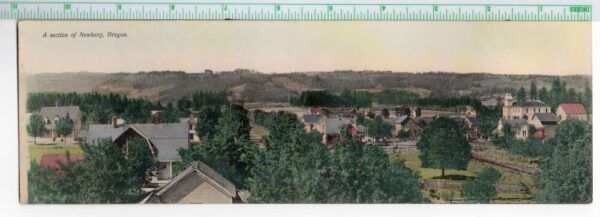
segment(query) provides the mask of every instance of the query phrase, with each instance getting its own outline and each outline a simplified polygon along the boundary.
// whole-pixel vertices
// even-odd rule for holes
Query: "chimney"
[[[113,116],[111,122],[114,128],[117,128],[118,126],[117,121],[117,117],[115,116]]]
[[[159,124],[160,122],[160,111],[151,111],[151,122],[154,124]]]

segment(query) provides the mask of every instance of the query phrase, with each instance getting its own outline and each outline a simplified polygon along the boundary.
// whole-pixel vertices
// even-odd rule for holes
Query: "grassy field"
[[[502,174],[502,179],[496,184],[517,185],[523,185],[533,189],[535,185],[532,175],[522,174],[497,166],[472,160],[471,160],[466,170],[458,170],[446,169],[446,179],[451,180],[463,181],[467,179],[475,178],[477,173],[487,167],[491,167],[497,170]],[[421,168],[421,162],[419,158],[419,151],[412,152],[406,152],[391,157],[397,159],[404,160],[405,165],[410,169],[417,172],[419,175],[421,180],[441,180],[441,169]],[[424,191],[424,195],[428,197],[434,203],[442,201],[459,200],[460,198],[460,190],[445,190],[428,190]],[[532,195],[517,192],[515,193],[498,193],[496,197],[497,202],[503,203],[501,202],[520,200],[526,200],[532,197]]]
[[[477,150],[473,150],[473,152],[484,157],[493,159],[499,161],[509,163],[512,165],[520,167],[532,169],[533,168],[537,168],[538,164],[534,162],[530,163],[530,159],[519,155],[512,154],[511,152],[491,146],[484,149]]]
[[[29,154],[30,160],[35,160],[39,163],[41,158],[44,154],[63,154],[67,151],[72,154],[81,154],[82,152],[79,146],[77,145],[36,145],[30,144],[29,147]]]
[[[532,188],[535,185],[532,176],[515,172],[511,170],[494,165],[471,160],[466,170],[457,170],[447,169],[446,174],[450,179],[461,180],[475,177],[475,174],[481,171],[486,167],[491,167],[498,170],[502,174],[502,178],[497,184],[524,185]],[[414,152],[408,152],[402,153],[393,157],[405,161],[405,165],[410,169],[418,172],[422,180],[426,180],[441,179],[441,169],[422,168],[420,159],[419,158],[419,151]]]

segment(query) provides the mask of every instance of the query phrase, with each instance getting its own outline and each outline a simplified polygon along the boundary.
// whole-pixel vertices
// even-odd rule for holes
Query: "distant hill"
[[[439,72],[417,73],[365,71],[344,71],[276,74],[266,74],[245,70],[215,73],[157,72],[119,73],[90,73],[86,72],[70,73],[53,73],[29,75],[20,78],[26,80],[27,91],[86,92],[98,91],[103,93],[112,92],[128,95],[132,97],[164,101],[174,101],[184,96],[188,96],[197,91],[225,91],[248,102],[287,102],[290,96],[297,94],[304,90],[323,89],[338,93],[346,89],[356,89],[360,91],[380,91],[384,89],[403,89],[412,91],[422,96],[443,97],[469,96],[476,97],[496,93],[514,92],[522,86],[528,89],[531,81],[536,80],[539,89],[544,86],[550,88],[551,81],[557,76],[533,75],[505,75],[482,73],[451,73]],[[571,76],[560,76],[561,80],[566,81],[568,87],[572,87],[581,92],[587,82],[591,87],[591,76],[585,75],[575,75]]]

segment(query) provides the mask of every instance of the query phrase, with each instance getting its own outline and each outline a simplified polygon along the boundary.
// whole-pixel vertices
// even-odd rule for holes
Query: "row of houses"
[[[44,119],[48,132],[44,137],[51,137],[55,134],[52,127],[56,119],[67,117],[71,118],[75,124],[73,132],[70,136],[73,140],[79,139],[89,144],[94,144],[102,140],[109,141],[120,148],[125,153],[129,152],[128,144],[132,138],[139,138],[146,144],[156,162],[156,166],[148,183],[143,188],[146,192],[140,203],[226,203],[243,202],[245,197],[239,196],[236,187],[228,180],[204,163],[199,161],[195,162],[182,172],[175,174],[173,168],[174,164],[181,160],[177,150],[187,148],[200,142],[195,127],[197,122],[196,113],[192,112],[190,118],[181,118],[178,123],[161,123],[159,111],[151,112],[152,123],[144,124],[128,124],[123,120],[116,117],[112,118],[109,124],[90,124],[86,132],[81,131],[79,106],[57,106],[53,107],[41,107],[40,113]],[[40,161],[40,165],[54,170],[58,173],[62,173],[60,165],[67,163],[67,156],[63,154],[45,154]],[[70,160],[84,160],[84,155],[71,155]]]
[[[509,93],[504,98],[502,119],[499,119],[496,133],[500,135],[504,133],[506,127],[510,127],[510,131],[516,139],[524,139],[534,136],[533,137],[541,139],[554,137],[556,129],[559,123],[568,119],[576,119],[584,121],[588,121],[588,114],[586,109],[581,103],[564,103],[559,105],[556,109],[556,113],[551,113],[551,108],[544,103],[537,100],[515,101]],[[530,127],[531,125],[536,130],[531,132]]]

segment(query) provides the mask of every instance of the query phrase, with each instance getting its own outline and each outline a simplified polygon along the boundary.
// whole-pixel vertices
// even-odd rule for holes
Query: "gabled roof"
[[[166,185],[156,189],[147,197],[141,202],[143,203],[147,202],[152,203],[161,202],[161,197],[170,192],[182,187],[181,183],[183,183],[191,176],[197,176],[204,181],[205,181],[223,193],[232,198],[236,198],[237,194],[235,185],[225,178],[220,174],[210,167],[204,163],[200,161],[195,161],[183,171],[182,171],[176,176]]]
[[[78,106],[58,106],[56,107],[41,107],[40,112],[41,116],[43,117],[51,119],[58,116],[58,117],[65,118],[68,112],[70,118],[74,119],[79,116],[79,112],[80,110]]]
[[[576,114],[587,114],[587,110],[586,109],[582,104],[578,103],[562,103],[564,104],[560,104],[559,106],[565,113],[569,115]]]
[[[541,120],[539,121],[543,123],[541,124],[552,123],[556,123],[558,120],[557,116],[553,113],[535,113],[533,117],[531,118]]]
[[[394,120],[395,125],[396,124],[404,124],[410,119],[407,115],[403,115],[398,117]]]
[[[173,161],[179,161],[180,157],[178,153],[178,149],[183,148],[188,148],[189,144],[188,135],[189,131],[187,123],[170,123],[166,124],[138,124],[124,125],[114,128],[112,124],[90,125],[89,129],[86,136],[86,141],[91,143],[99,139],[109,139],[113,142],[129,129],[132,129],[139,133],[143,137],[149,140],[157,150],[157,160],[162,162]]]
[[[540,101],[534,101],[529,100],[525,101],[519,101],[514,103],[513,106],[522,107],[539,107],[546,106],[546,104]]]
[[[329,135],[331,135],[340,134],[341,132],[342,127],[347,125],[350,124],[350,120],[345,118],[337,117],[339,118],[329,118],[325,119],[325,133]]]
[[[520,128],[525,125],[526,127],[527,123],[528,125],[527,120],[523,119],[503,119],[502,122],[503,125],[507,125],[510,126],[510,127],[513,132],[519,128]]]
[[[367,131],[367,127],[360,124],[356,125],[356,128],[359,133],[365,133]]]
[[[305,114],[303,116],[303,121],[306,123],[315,123],[319,121],[320,119],[321,121],[322,115]]]

